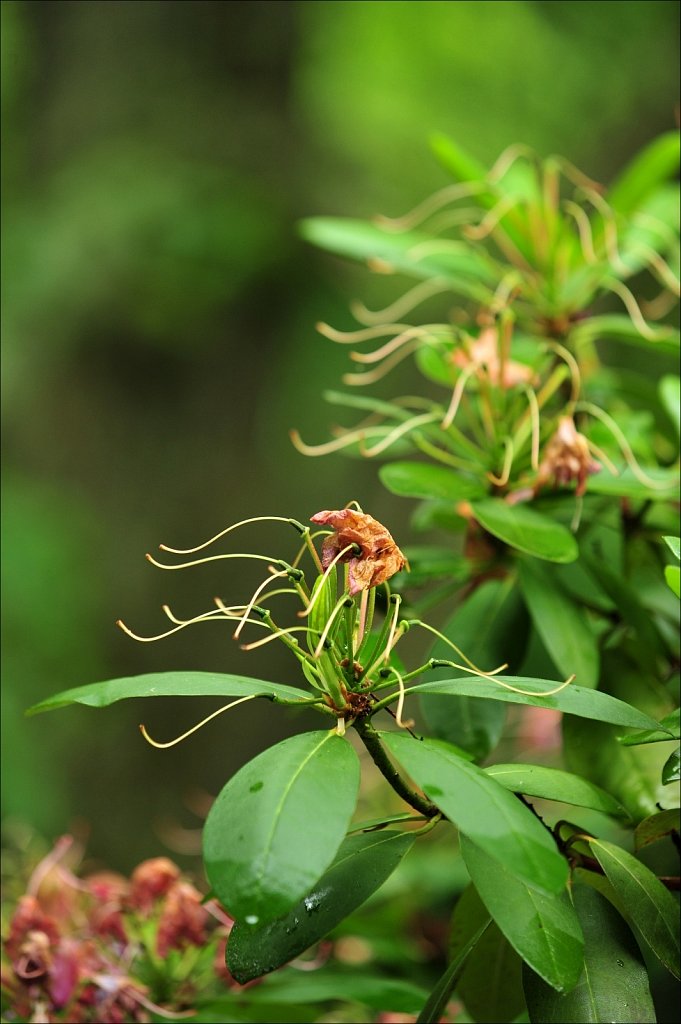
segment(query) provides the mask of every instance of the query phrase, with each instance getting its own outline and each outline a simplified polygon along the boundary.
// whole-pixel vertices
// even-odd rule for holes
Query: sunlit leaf
[[[563,563],[571,562],[578,557],[578,548],[574,536],[567,528],[535,510],[522,505],[510,505],[499,498],[471,502],[474,516],[486,530],[512,547],[541,559]]]
[[[677,597],[681,598],[681,570],[676,566],[666,566],[664,570],[665,579],[669,587],[675,595]]]
[[[575,884],[572,889],[572,899],[584,934],[584,966],[576,986],[569,992],[559,993],[527,966],[523,973],[524,988],[532,1024],[564,1024],[568,1021],[583,1024],[605,1024],[614,1020],[621,1024],[655,1024],[656,1018],[646,970],[639,948],[627,924],[607,900],[590,886]]]
[[[359,784],[359,763],[353,746],[330,730],[297,735],[274,745],[245,765],[223,788],[209,812],[203,832],[203,850],[206,873],[216,895],[235,919],[255,924],[277,918],[309,891],[333,860],[353,813]]]
[[[473,882],[483,902],[499,928],[522,959],[550,985],[559,991],[569,991],[576,983],[581,972],[583,945],[580,925],[565,888],[551,895],[541,894],[517,878],[503,865],[496,863],[475,843],[464,837],[461,843],[462,853]]]
[[[589,845],[626,910],[627,915],[656,956],[677,978],[681,976],[679,969],[679,959],[681,952],[678,903],[653,872],[635,857],[614,844],[598,839],[589,839]]]
[[[464,477],[456,470],[423,462],[400,461],[387,464],[379,468],[380,479],[389,491],[400,496],[428,499],[441,499],[453,502],[481,496],[485,489],[479,480]]]
[[[425,793],[461,831],[472,839],[496,861],[502,863],[511,875],[544,892],[555,893],[564,887],[567,876],[567,864],[558,851],[549,833],[526,806],[477,767],[461,758],[439,741],[425,739],[420,742],[407,735],[395,733],[380,733],[383,743]]]
[[[284,916],[263,926],[252,926],[239,921],[231,931],[227,951],[227,964],[234,977],[242,984],[276,969],[294,958],[321,939],[379,888],[395,869],[413,844],[414,838],[408,833],[382,831],[349,836],[344,840],[331,866],[305,896]]]
[[[678,537],[666,536],[662,538],[677,559],[681,559],[681,539]]]
[[[26,714],[33,714],[78,703],[94,707],[104,707],[124,699],[143,697],[184,696],[231,696],[235,697],[253,695],[285,700],[310,700],[310,693],[293,687],[251,678],[210,672],[174,671],[121,678],[83,686],[63,691],[42,701],[28,710]]]
[[[618,818],[630,818],[627,810],[616,800],[602,789],[579,776],[562,770],[538,765],[512,763],[514,764],[496,764],[485,768],[486,773],[510,790],[532,796],[590,808]]]
[[[620,213],[632,213],[651,192],[660,185],[677,174],[679,166],[679,131],[669,131],[659,136],[642,149],[620,173],[612,184],[608,194],[608,203]]]
[[[419,278],[440,277],[459,293],[484,301],[488,300],[496,282],[495,274],[490,262],[469,244],[448,245],[432,253],[432,235],[414,231],[398,233],[387,231],[372,223],[348,218],[318,217],[304,220],[299,224],[300,233],[308,241],[339,255],[361,260],[378,260],[394,269]],[[422,256],[420,250],[425,243],[427,247]]]
[[[523,559],[520,563],[520,582],[522,591],[536,629],[559,672],[566,676],[574,674],[578,684],[587,687],[595,687],[598,681],[600,662],[597,640],[584,609],[573,600],[561,586],[551,571],[552,567],[531,559]]]

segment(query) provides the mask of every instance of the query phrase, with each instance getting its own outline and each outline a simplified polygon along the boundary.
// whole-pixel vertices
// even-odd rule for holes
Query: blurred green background
[[[217,592],[229,603],[247,599],[262,573],[229,561],[174,574],[155,570],[142,557],[161,542],[188,547],[242,517],[270,513],[301,518],[356,498],[403,542],[409,509],[379,488],[375,466],[335,457],[309,462],[291,448],[286,431],[295,424],[309,441],[324,440],[338,413],[322,403],[322,390],[337,385],[347,354],[316,335],[315,320],[348,325],[347,299],[360,296],[371,305],[395,295],[395,285],[306,248],[296,237],[296,220],[309,214],[400,214],[448,180],[427,150],[431,132],[446,132],[486,162],[515,140],[565,156],[605,181],[644,143],[675,123],[678,71],[676,2],[638,2],[344,2],[11,2],[2,2],[4,450],[3,812],[11,830],[26,822],[48,840],[69,829],[89,833],[89,854],[125,871],[144,856],[179,852],[183,833],[165,845],[178,828],[198,829],[202,794],[214,794],[247,757],[305,724],[268,704],[246,705],[173,750],[160,753],[143,743],[136,728],[141,716],[158,738],[171,737],[214,708],[216,702],[123,703],[103,712],[80,707],[29,720],[24,708],[60,689],[114,676],[179,668],[222,670],[297,683],[295,665],[280,651],[241,652],[225,626],[201,625],[156,644],[136,644],[113,627],[118,616],[144,634],[164,629],[163,601],[186,617],[206,610]],[[243,533],[238,544],[286,556],[296,545],[283,527],[262,526]]]

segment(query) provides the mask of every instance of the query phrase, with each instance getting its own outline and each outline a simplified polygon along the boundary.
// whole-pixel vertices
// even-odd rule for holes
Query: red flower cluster
[[[58,862],[53,851],[35,871],[27,894],[21,897],[11,919],[3,954],[2,985],[5,1005],[9,1004],[13,1016],[45,1024],[54,1022],[116,1024],[126,1021],[149,1021],[151,1012],[169,1013],[157,1005],[156,986],[166,1000],[172,992],[172,1010],[190,1008],[195,995],[231,982],[222,962],[216,971],[216,950],[223,947],[232,922],[218,906],[203,906],[201,894],[182,876],[178,867],[164,856],[139,864],[129,879],[106,871],[81,880]],[[191,981],[185,970],[178,970],[179,957],[171,951],[184,951],[188,957],[191,949]],[[61,841],[62,851],[71,844]]]

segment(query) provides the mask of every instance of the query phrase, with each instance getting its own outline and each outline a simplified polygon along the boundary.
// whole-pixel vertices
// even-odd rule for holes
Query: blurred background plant
[[[17,3],[2,3],[4,274],[3,326],[4,550],[3,813],[11,841],[21,847],[32,829],[49,838],[68,829],[89,837],[89,854],[124,872],[165,845],[181,864],[199,847],[193,844],[205,801],[244,760],[300,724],[247,708],[217,743],[194,739],[161,757],[137,738],[137,709],[123,705],[95,725],[90,709],[76,709],[56,729],[48,718],[24,723],[23,710],[52,692],[95,679],[179,667],[244,672],[292,683],[294,669],[266,648],[255,666],[221,631],[179,634],[164,645],[132,645],[112,624],[120,615],[153,633],[160,606],[166,600],[188,615],[224,586],[224,574],[208,566],[177,583],[131,556],[163,542],[189,545],[239,518],[280,510],[303,519],[318,507],[338,508],[355,496],[400,539],[410,511],[381,488],[371,462],[324,459],[311,465],[291,451],[287,431],[294,423],[306,437],[323,436],[329,415],[319,396],[344,370],[346,354],[314,335],[315,320],[341,321],[350,294],[376,307],[387,301],[386,281],[308,250],[296,237],[296,219],[313,213],[370,216],[379,210],[400,214],[448,179],[427,152],[427,137],[436,130],[453,137],[487,164],[517,138],[543,153],[564,152],[592,178],[606,181],[646,142],[672,126],[677,95],[677,7],[665,2],[501,2]],[[153,732],[175,734],[179,707],[167,702],[154,712]],[[245,591],[251,578],[235,581],[234,590]],[[634,370],[647,365],[631,353]]]

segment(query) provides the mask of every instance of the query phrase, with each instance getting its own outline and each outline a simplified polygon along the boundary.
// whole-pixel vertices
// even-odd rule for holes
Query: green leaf
[[[648,610],[642,603],[636,591],[626,580],[621,573],[614,571],[602,560],[588,554],[583,554],[581,559],[592,573],[602,588],[614,602],[622,619],[636,631],[637,648],[643,665],[654,663],[659,653],[661,641]]]
[[[416,1024],[439,1024],[442,1016],[445,1012],[451,994],[455,987],[471,953],[482,938],[491,921],[489,917],[468,940],[463,947],[453,958],[430,995],[425,1005],[418,1016]]]
[[[678,537],[666,536],[662,538],[677,559],[681,559],[681,539]]]
[[[450,957],[455,957],[475,933],[485,922],[489,922],[489,926],[477,943],[467,960],[456,987],[458,996],[463,1000],[467,1012],[474,1020],[483,1024],[513,1019],[526,1007],[522,987],[521,959],[491,917],[473,884],[469,884],[457,902],[452,919],[450,943]]]
[[[678,708],[660,720],[659,728],[628,734],[619,738],[619,742],[625,746],[635,746],[655,742],[665,741],[681,738],[680,709]]]
[[[442,629],[444,635],[462,647],[470,660],[486,669],[491,669],[501,663],[519,664],[525,649],[528,627],[528,618],[518,590],[511,579],[487,581],[478,586]],[[484,759],[496,745],[502,733],[506,712],[503,703],[463,696],[456,697],[429,694],[421,697],[421,710],[432,733],[471,752],[477,761]],[[430,652],[430,657],[458,660],[451,648],[439,639]],[[433,671],[432,679],[445,679],[452,670],[444,668]]]
[[[681,598],[681,572],[678,566],[666,566],[664,570],[665,579],[669,587],[675,595],[677,597]]]
[[[451,583],[458,582],[463,582],[470,577],[471,571],[470,561],[462,555],[455,552],[451,547],[418,546],[404,545],[402,550],[409,563],[409,572],[404,571],[404,575],[399,578],[404,580],[404,584],[414,588],[434,580],[446,580]],[[394,577],[391,586],[398,588],[398,582]]]
[[[498,675],[493,678],[465,677],[423,683],[407,688],[406,693],[431,693],[474,696],[482,698],[546,708],[581,717],[633,728],[659,728],[659,722],[628,704],[603,692],[571,684],[557,693],[541,696],[558,685],[548,681],[525,677]],[[504,683],[530,693],[520,693],[504,687]]]
[[[324,970],[304,973],[299,970],[289,968],[263,980],[263,982],[249,991],[248,1000],[250,1006],[273,1004],[289,1005],[294,1004],[305,1005],[311,1003],[335,1001],[357,1002],[377,1010],[408,1014],[417,1014],[428,994],[424,989],[410,982],[397,978],[379,977],[353,971]]]
[[[440,499],[454,502],[480,496],[484,493],[484,488],[479,480],[464,477],[456,470],[423,462],[399,461],[383,465],[379,470],[379,477],[386,488],[392,493],[400,496],[427,499]]]
[[[675,427],[677,435],[681,432],[681,416],[680,412],[681,398],[681,379],[675,375],[670,374],[664,376],[659,383],[659,393],[661,402],[669,416]],[[677,546],[677,558],[679,556]]]
[[[296,735],[266,750],[243,767],[221,791],[209,813],[203,833],[203,851],[206,874],[215,893],[234,919],[265,922],[282,914],[306,894],[332,862],[354,810],[359,783],[359,761],[351,744],[330,730]]]
[[[679,962],[681,951],[678,904],[672,895],[652,872],[634,856],[614,844],[598,839],[590,838],[589,845],[626,910],[629,918],[655,955],[677,978],[681,977]]]
[[[636,851],[667,836],[681,831],[681,812],[679,808],[674,808],[656,813],[644,819],[636,828],[634,835],[634,842]]]
[[[496,764],[485,768],[486,773],[509,790],[544,799],[548,799],[590,808],[618,818],[630,818],[629,813],[621,804],[601,788],[577,775],[558,769],[529,764],[514,764]]]
[[[600,722],[565,718],[562,724],[565,758],[568,769],[600,785],[619,800],[637,822],[655,812],[657,803],[664,795],[659,784],[659,756],[645,756],[658,748],[646,746],[624,748],[617,740],[611,728]]]
[[[331,867],[299,902],[284,916],[263,926],[257,927],[238,922],[231,931],[227,951],[227,964],[235,979],[243,984],[274,970],[293,959],[327,934],[375,892],[392,873],[413,844],[414,837],[408,833],[382,831],[350,836],[344,840]]]
[[[649,326],[653,336],[643,336],[628,316],[621,314],[607,314],[588,318],[580,322],[571,330],[570,337],[572,345],[579,347],[584,341],[607,338],[645,348],[647,355],[658,353],[662,355],[671,355],[678,358],[679,350],[679,332],[677,328],[666,325]]]
[[[483,164],[474,157],[469,154],[449,137],[442,133],[437,132],[432,134],[429,141],[431,149],[442,166],[453,176],[456,181],[465,182],[484,182],[487,176],[487,170]]]
[[[503,864],[511,875],[544,892],[555,893],[564,887],[567,876],[567,864],[557,850],[552,838],[530,809],[477,767],[461,758],[438,741],[425,739],[420,742],[407,735],[395,733],[380,733],[382,741],[394,757],[401,763],[417,784],[448,818],[493,858]]]
[[[511,505],[500,499],[488,499],[472,502],[473,513],[478,522],[490,533],[512,547],[541,559],[562,563],[572,562],[578,557],[578,546],[573,534],[563,526],[534,510],[523,505]]]
[[[596,687],[599,677],[600,661],[597,640],[585,612],[567,593],[557,581],[551,566],[533,560],[523,559],[520,563],[520,585],[535,627],[545,647],[559,672],[566,676],[575,675],[578,684],[591,688]]]
[[[678,498],[679,478],[677,471],[652,467],[644,467],[645,476],[654,482],[652,484],[640,479],[627,466],[616,477],[605,469],[593,476],[589,477],[588,493],[611,496],[626,497],[635,499],[661,501],[674,500]]]
[[[391,232],[369,222],[347,218],[317,217],[303,220],[299,225],[300,232],[307,241],[339,255],[361,260],[378,260],[388,264],[395,270],[420,278],[441,277],[444,283],[449,282],[457,293],[487,301],[495,285],[496,275],[487,258],[469,244],[451,245],[436,254],[420,255],[418,247],[432,242],[432,235],[420,232]]]
[[[551,986],[559,991],[569,991],[577,982],[581,971],[583,946],[580,925],[565,889],[549,896],[541,894],[512,875],[505,866],[496,864],[474,843],[464,836],[461,843],[461,850],[472,880],[482,900],[501,931],[522,959]]]
[[[78,703],[94,707],[104,707],[124,699],[143,697],[182,696],[263,696],[275,700],[310,700],[310,693],[289,686],[246,677],[208,672],[176,671],[121,678],[75,688],[64,691],[48,698],[30,708],[26,713],[30,715]]]
[[[654,189],[677,174],[679,166],[679,131],[670,131],[659,136],[641,150],[618,176],[608,192],[608,203],[620,213],[632,213]]]
[[[678,748],[670,754],[662,769],[662,783],[666,785],[681,780],[681,748]]]
[[[577,986],[565,994],[556,991],[530,969],[524,968],[524,989],[532,1024],[593,1024],[605,1024],[616,1020],[620,1024],[655,1024],[656,1019],[646,970],[637,943],[625,922],[607,900],[590,886],[575,884],[572,891],[572,900],[584,934],[584,965]]]

